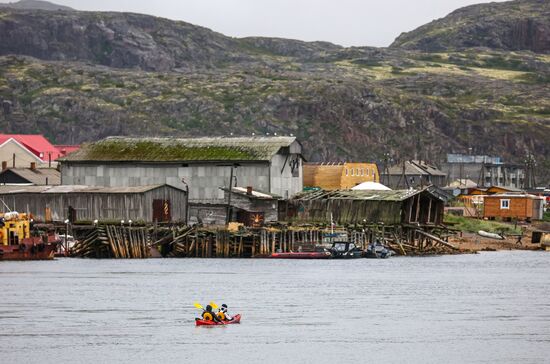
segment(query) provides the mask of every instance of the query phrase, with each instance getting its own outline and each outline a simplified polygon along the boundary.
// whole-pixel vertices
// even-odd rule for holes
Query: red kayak
[[[213,326],[222,325],[235,324],[239,324],[240,322],[241,316],[242,315],[238,314],[234,316],[233,320],[230,321],[216,322],[208,320],[208,321],[200,319],[195,319],[196,326]]]
[[[332,257],[332,253],[326,251],[324,252],[296,252],[278,253],[274,253],[267,257],[274,259],[328,259]]]

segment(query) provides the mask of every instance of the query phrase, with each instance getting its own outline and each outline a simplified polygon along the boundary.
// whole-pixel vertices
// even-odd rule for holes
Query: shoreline
[[[534,251],[545,250],[540,244],[532,244],[530,235],[522,237],[520,241],[515,237],[507,237],[503,240],[499,240],[483,237],[475,233],[463,233],[461,237],[453,237],[449,239],[450,243],[458,247],[462,251],[470,251],[474,252],[485,251],[499,251],[522,250]]]

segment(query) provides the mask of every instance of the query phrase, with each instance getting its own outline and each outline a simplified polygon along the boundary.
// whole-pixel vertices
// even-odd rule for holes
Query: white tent
[[[391,190],[390,188],[382,184],[376,182],[372,182],[368,181],[369,182],[364,182],[352,188],[352,190]]]

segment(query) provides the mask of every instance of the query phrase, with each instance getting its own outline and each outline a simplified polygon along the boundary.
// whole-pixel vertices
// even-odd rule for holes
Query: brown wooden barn
[[[544,199],[541,197],[525,193],[523,194],[499,194],[489,195],[484,197],[484,217],[492,219],[496,218],[507,219],[530,220],[539,220],[543,218]]]
[[[340,225],[373,223],[396,224],[407,224],[438,225],[442,223],[445,200],[442,196],[428,188],[420,190],[404,190],[382,191],[360,190],[317,191],[303,194],[289,200],[287,220],[305,223],[328,223],[333,222]]]

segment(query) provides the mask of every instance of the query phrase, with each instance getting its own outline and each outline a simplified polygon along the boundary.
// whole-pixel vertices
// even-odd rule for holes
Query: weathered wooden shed
[[[529,220],[539,220],[543,218],[544,197],[523,193],[514,194],[508,193],[484,196],[484,217],[493,219],[494,218]]]
[[[445,200],[439,195],[427,188],[420,190],[404,190],[382,191],[357,190],[319,191],[302,194],[289,201],[287,219],[291,221],[310,223],[328,223],[333,222],[340,225],[351,224],[376,223],[393,224],[407,224],[437,225],[442,223]]]
[[[279,196],[260,191],[256,191],[251,187],[232,187],[231,210],[232,212],[231,221],[236,221],[242,223],[246,226],[252,226],[257,227],[262,225],[266,222],[274,222],[278,220],[278,208]],[[229,188],[223,188],[225,195],[225,200],[229,203]]]
[[[0,197],[3,211],[11,210],[31,213],[36,221],[63,221],[68,218],[72,221],[93,220],[127,220],[150,222],[180,222],[185,221],[186,217],[187,204],[186,191],[167,185],[156,185],[133,187],[96,187],[72,185],[63,185],[59,186],[0,186]]]

